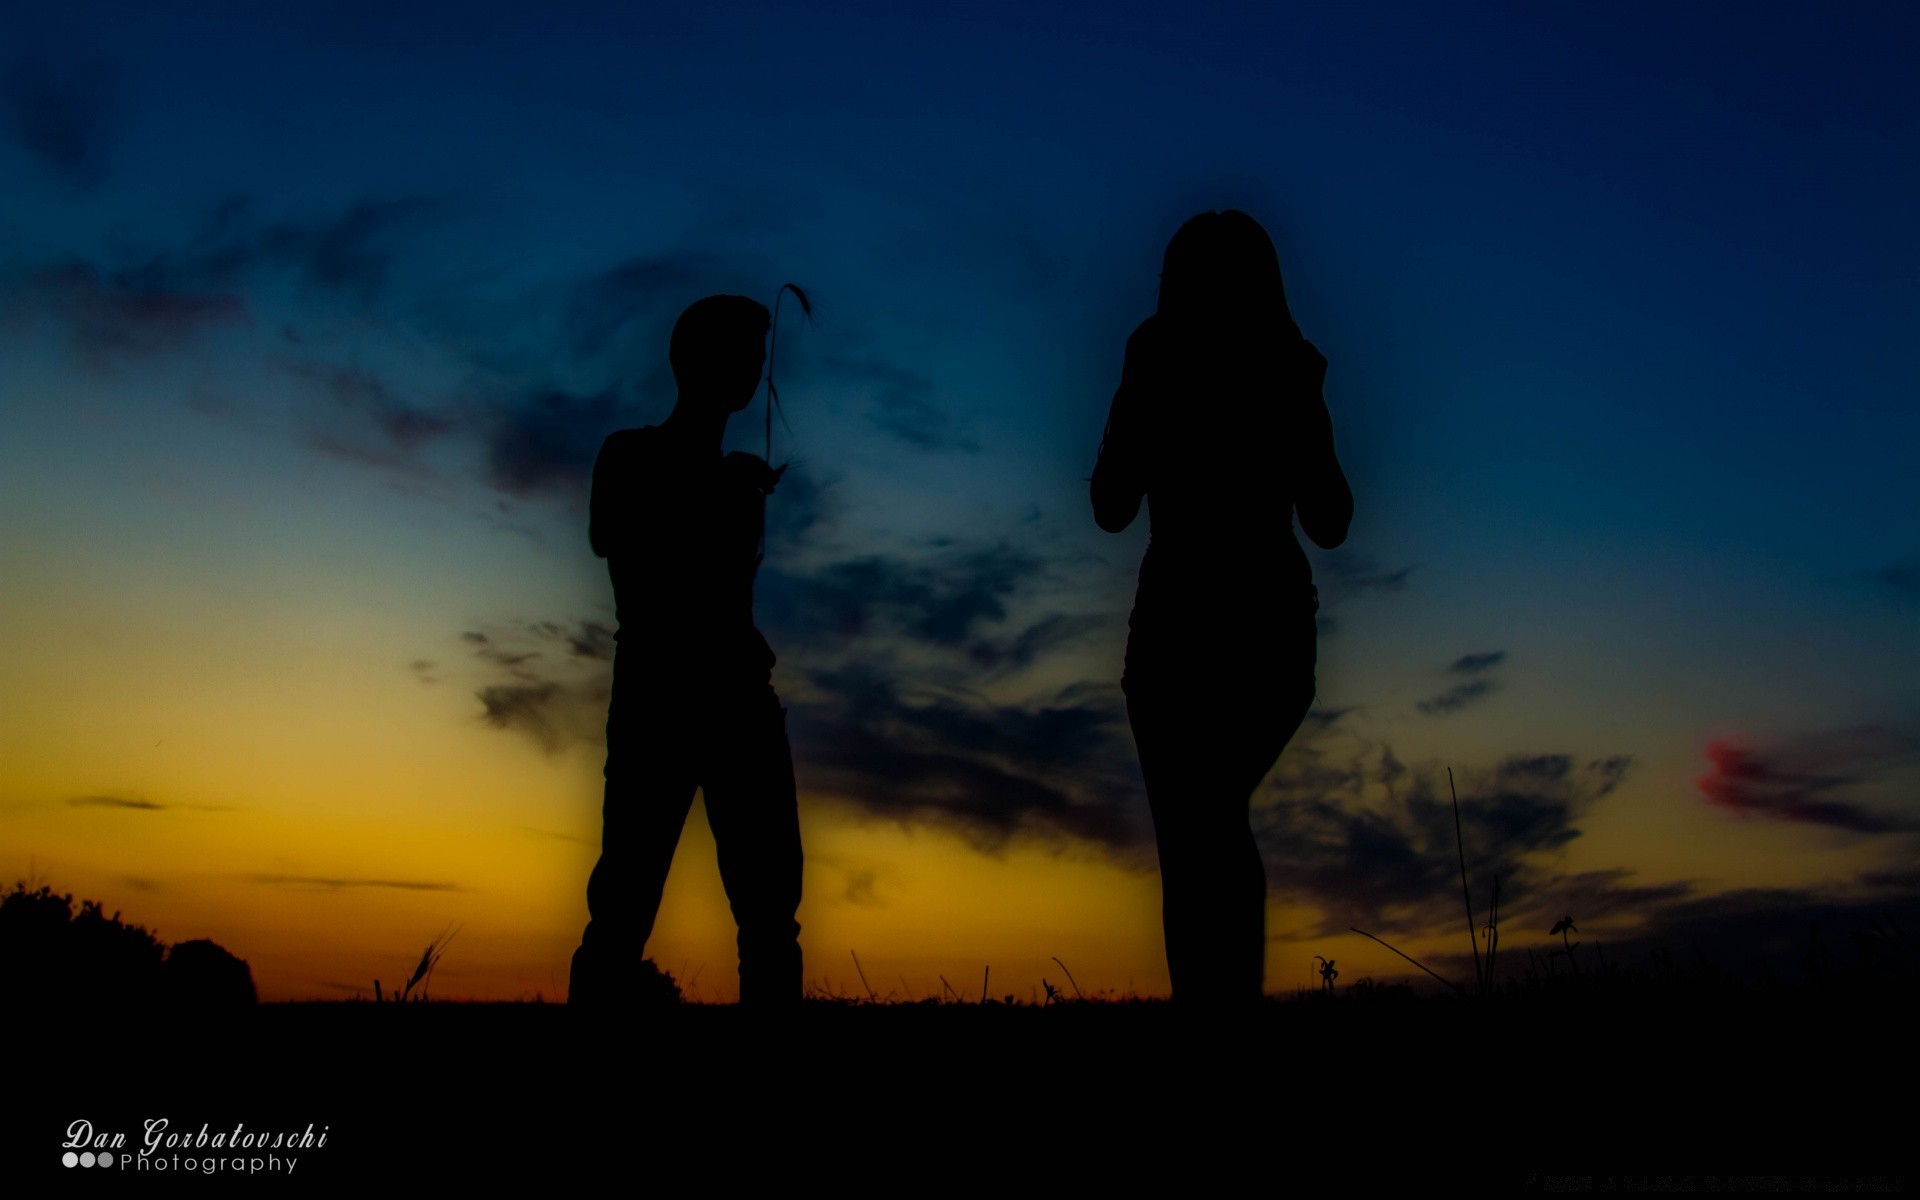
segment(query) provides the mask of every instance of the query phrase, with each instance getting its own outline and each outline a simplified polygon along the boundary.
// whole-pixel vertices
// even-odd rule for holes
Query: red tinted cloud
[[[1913,756],[1914,740],[1889,729],[1867,728],[1811,736],[1787,743],[1756,748],[1736,736],[1710,740],[1703,752],[1713,768],[1694,781],[1708,803],[1747,818],[1757,817],[1827,826],[1862,833],[1900,832],[1920,828],[1913,820],[1879,812],[1849,801],[1829,798],[1829,794],[1864,780]]]

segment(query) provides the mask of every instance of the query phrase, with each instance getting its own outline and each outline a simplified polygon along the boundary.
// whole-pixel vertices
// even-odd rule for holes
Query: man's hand
[[[771,494],[782,477],[786,467],[772,468],[763,458],[744,451],[734,451],[724,457],[722,467],[730,480],[736,480],[763,494]]]

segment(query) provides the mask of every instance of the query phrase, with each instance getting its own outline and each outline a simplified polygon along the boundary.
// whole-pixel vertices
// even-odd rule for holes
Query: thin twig
[[[859,962],[856,952],[850,950],[856,970],[864,987],[867,991],[871,1002],[878,1003],[877,998],[866,978]]]
[[[791,432],[791,427],[787,422],[778,397],[774,374],[779,312],[785,294],[790,291],[796,298],[804,315],[811,319],[812,313],[810,300],[801,288],[791,282],[783,284],[777,295],[770,325],[767,382],[768,399],[765,417],[766,461],[771,467],[771,433],[774,413],[779,412],[783,426]]]
[[[1452,802],[1464,902],[1466,907],[1467,924],[1476,973],[1476,979],[1484,991],[1484,978],[1479,951],[1477,931],[1472,912],[1467,877],[1458,801],[1451,766],[1447,769]]]
[[[1356,927],[1350,927],[1351,931],[1358,933],[1379,943],[1419,968],[1440,982],[1448,986],[1457,992],[1465,992],[1461,986],[1439,975],[1409,955],[1374,935]]]
[[[1084,999],[1084,996],[1078,986],[1070,970],[1062,960],[1055,955],[1052,960],[1062,967],[1063,972],[1065,972],[1070,984],[1074,988],[1077,998]]]

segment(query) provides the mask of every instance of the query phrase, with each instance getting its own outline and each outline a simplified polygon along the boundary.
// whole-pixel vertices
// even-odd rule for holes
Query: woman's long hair
[[[1186,325],[1238,330],[1255,329],[1290,340],[1301,337],[1287,304],[1277,252],[1267,231],[1247,213],[1237,210],[1202,212],[1184,223],[1169,242],[1163,260],[1157,310],[1164,319]]]

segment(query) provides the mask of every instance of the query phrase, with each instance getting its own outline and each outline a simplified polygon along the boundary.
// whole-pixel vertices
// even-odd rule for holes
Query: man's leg
[[[795,916],[801,899],[803,860],[798,821],[796,786],[783,709],[770,686],[721,707],[703,787],[708,815],[716,842],[720,872],[738,928],[742,1004],[758,1007],[796,1004],[802,993],[802,959]]]
[[[636,972],[655,922],[663,889],[696,787],[691,739],[674,718],[671,698],[657,703],[629,702],[617,686],[609,717],[603,817],[602,854],[586,885],[590,921],[571,963],[569,1003],[588,1005],[630,1003],[643,994],[635,985]]]

